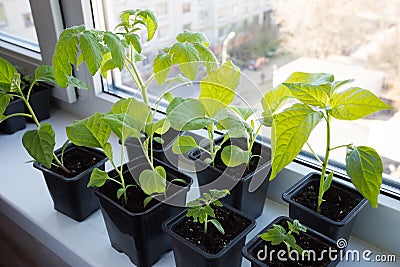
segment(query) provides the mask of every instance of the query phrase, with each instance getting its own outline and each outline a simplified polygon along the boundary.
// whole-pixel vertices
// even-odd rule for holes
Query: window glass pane
[[[29,0],[0,0],[0,39],[2,39],[15,44],[38,51],[38,42],[36,32],[30,7]]]
[[[239,96],[234,100],[235,104],[252,106],[262,113],[260,101],[264,93],[283,81],[294,71],[315,72],[326,72],[334,74],[338,80],[352,78],[356,80],[353,85],[369,89],[395,108],[391,111],[384,111],[360,120],[351,122],[333,121],[333,145],[340,145],[350,143],[372,146],[383,156],[385,173],[400,178],[400,150],[395,137],[400,130],[400,116],[398,112],[400,105],[400,16],[400,5],[397,0],[361,0],[357,1],[339,0],[307,0],[301,1],[295,0],[279,1],[257,0],[240,1],[236,0],[189,0],[169,1],[165,0],[117,1],[106,0],[106,23],[111,31],[118,24],[120,10],[137,8],[149,8],[155,11],[159,20],[159,28],[154,40],[143,45],[143,52],[147,59],[142,61],[138,66],[144,78],[148,78],[152,71],[152,61],[161,49],[175,42],[176,35],[184,29],[203,32],[209,39],[211,43],[210,47],[220,60],[224,57],[231,60],[240,67],[243,75],[240,86],[237,90]],[[324,154],[324,146],[325,126],[320,124],[310,138],[315,150],[320,154]],[[114,84],[131,91],[134,87],[129,75],[124,72],[113,77]],[[198,86],[196,90],[182,88],[173,92],[177,95],[196,97],[199,93]],[[334,159],[344,163],[345,150],[338,150],[331,153]],[[155,95],[163,95],[154,82],[149,91]],[[201,70],[198,77],[205,74]],[[268,130],[264,130],[264,134],[268,135]]]

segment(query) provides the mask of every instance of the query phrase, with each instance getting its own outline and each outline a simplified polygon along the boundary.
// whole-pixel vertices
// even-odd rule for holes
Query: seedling
[[[170,95],[165,96],[170,100],[170,104],[167,109],[167,117],[170,122],[172,127],[177,130],[197,130],[207,128],[209,146],[207,150],[202,147],[190,136],[179,136],[174,142],[172,147],[173,153],[180,154],[186,153],[195,148],[197,148],[208,155],[204,162],[214,165],[214,161],[217,153],[225,142],[231,138],[246,138],[248,151],[246,151],[235,145],[229,145],[224,147],[221,157],[225,165],[233,167],[244,163],[248,164],[252,156],[251,151],[257,135],[262,127],[260,126],[255,130],[255,121],[250,119],[254,113],[253,109],[231,105],[235,95],[235,90],[240,82],[240,69],[234,65],[230,60],[217,69],[209,72],[207,76],[200,81],[200,95],[198,99],[190,98],[186,99],[179,97],[174,98]],[[214,144],[214,139],[217,129],[226,133],[225,137],[221,143],[217,145]]]
[[[333,177],[332,170],[327,176],[327,167],[331,151],[341,148],[347,148],[346,163],[346,171],[352,182],[357,189],[374,207],[378,207],[378,197],[382,180],[383,168],[381,158],[374,149],[366,146],[357,146],[350,144],[331,146],[331,122],[332,118],[340,120],[355,120],[360,119],[379,110],[392,109],[390,105],[386,104],[368,90],[356,87],[340,90],[341,86],[352,82],[354,80],[334,81],[334,75],[321,73],[307,73],[295,72],[282,84],[266,93],[262,102],[264,110],[263,117],[265,126],[272,126],[271,142],[272,148],[272,167],[271,180],[275,178],[277,174],[297,156],[305,144],[306,144],[322,167],[319,186],[318,207],[316,211],[320,212],[323,201],[324,193],[330,188]],[[314,151],[308,141],[311,132],[322,119],[326,122],[326,145],[324,158],[320,158]],[[288,100],[292,101],[289,106]]]
[[[49,123],[45,123],[41,124],[38,120],[29,102],[30,95],[33,87],[38,81],[55,83],[53,75],[53,67],[45,65],[37,67],[35,71],[35,75],[28,88],[24,92],[21,86],[21,76],[13,65],[5,59],[0,57],[0,122],[12,117],[19,116],[27,117],[32,119],[36,126],[36,130],[30,130],[25,132],[22,138],[23,146],[32,158],[44,166],[49,169],[54,165],[62,169],[67,174],[71,173],[63,164],[61,160],[55,155],[54,150],[56,142],[55,139],[55,133],[52,127]],[[3,115],[12,98],[17,98],[21,99],[27,108],[28,112],[11,114],[7,116]],[[69,77],[69,79],[66,83],[66,85],[72,84],[81,88],[79,80],[73,77]]]
[[[294,220],[293,223],[287,220],[288,227],[288,231],[283,227],[281,225],[273,224],[273,227],[268,230],[264,233],[260,234],[259,237],[264,240],[271,242],[271,245],[274,246],[284,243],[286,245],[288,256],[293,249],[300,254],[302,254],[304,250],[296,243],[296,239],[294,235],[295,234],[300,236],[300,232],[306,232],[307,228],[300,224],[298,220]]]
[[[203,194],[204,198],[200,197],[194,200],[189,202],[187,205],[189,208],[186,214],[186,217],[193,218],[193,222],[198,222],[204,225],[204,232],[206,235],[208,227],[208,223],[212,223],[221,234],[226,234],[222,226],[219,221],[215,218],[215,214],[214,210],[212,206],[223,207],[222,203],[218,200],[229,194],[229,190],[217,190],[213,189],[208,193]]]

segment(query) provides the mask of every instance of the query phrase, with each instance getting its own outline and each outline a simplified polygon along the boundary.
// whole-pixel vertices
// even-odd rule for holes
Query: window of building
[[[34,26],[32,15],[31,13],[26,13],[24,14],[23,15],[24,23],[26,28]]]
[[[222,21],[225,20],[225,15],[226,11],[225,8],[222,8],[218,9],[217,13],[217,17],[218,21]]]
[[[161,39],[168,38],[169,34],[169,28],[167,24],[166,26],[162,26],[158,28],[158,38]]]
[[[156,11],[157,16],[164,16],[168,15],[168,2],[165,2],[157,4]]]
[[[204,23],[207,16],[207,12],[203,10],[201,10],[200,12],[199,10],[198,20],[198,24],[200,24],[200,25]]]
[[[238,15],[238,8],[237,4],[234,4],[232,7],[232,16],[235,17]]]
[[[182,5],[182,13],[189,13],[191,10],[191,3],[186,3]]]
[[[5,12],[4,5],[3,3],[0,3],[0,27],[3,27],[7,25],[7,20]]]
[[[191,25],[189,22],[188,24],[184,24],[182,28],[184,29],[182,30],[187,30],[191,31]]]

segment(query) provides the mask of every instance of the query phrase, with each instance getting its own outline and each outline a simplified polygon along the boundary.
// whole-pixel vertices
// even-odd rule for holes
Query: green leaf
[[[22,141],[23,145],[29,154],[38,162],[50,170],[52,164],[54,147],[55,145],[55,134],[50,124],[44,122],[40,127],[34,130],[26,131],[22,137]]]
[[[328,97],[330,93],[331,85],[330,83],[318,84],[314,84],[292,83],[286,83],[286,81],[283,85],[289,88],[292,95],[297,99],[305,104],[321,107],[326,107],[328,102]]]
[[[130,116],[140,122],[144,124],[148,121],[151,121],[151,111],[149,106],[143,102],[139,101],[132,97],[125,99],[121,99],[114,104],[109,112],[111,114],[126,114]]]
[[[200,85],[200,100],[203,104],[206,109],[209,116],[213,117],[216,112],[220,109],[225,107],[230,104],[233,100],[235,96],[235,88],[239,85],[240,81],[240,69],[234,65],[231,61],[228,61],[215,71],[208,73],[207,77],[201,80]]]
[[[126,139],[130,137],[140,138],[141,136],[141,131],[143,128],[143,123],[139,122],[130,116],[125,114],[106,114],[103,119],[105,123],[107,123],[111,129],[114,134],[120,139],[122,143],[125,143]]]
[[[346,84],[354,82],[354,79],[349,79],[341,81],[336,81],[332,83],[331,87],[331,91],[330,96],[332,96],[334,92],[335,93],[337,89]]]
[[[167,109],[167,117],[170,122],[172,127],[176,130],[180,131],[185,130],[196,130],[201,129],[214,122],[214,120],[206,117],[206,112],[203,105],[199,100],[191,98],[185,99],[179,97],[175,97],[170,104]]]
[[[273,114],[284,104],[286,100],[292,96],[292,95],[290,91],[286,86],[280,85],[276,87],[266,92],[266,93],[262,99],[262,106],[264,111],[262,114],[262,121],[261,119],[262,124],[266,126],[267,127],[271,127],[272,125],[273,118]]]
[[[184,136],[178,136],[178,138],[174,140],[172,147],[172,149],[173,153],[178,154],[183,154],[188,152],[197,147],[197,144],[195,140],[192,136],[186,136],[182,135]]]
[[[169,85],[172,83],[178,83],[180,85],[191,85],[193,84],[192,81],[179,73],[178,75],[167,79],[165,81],[166,84]]]
[[[81,146],[94,147],[101,148],[107,143],[111,133],[111,129],[107,122],[103,118],[105,115],[97,112],[95,114],[82,120],[78,120],[73,122],[71,126],[66,126],[66,132],[69,140],[76,145]]]
[[[125,49],[121,42],[121,41],[116,34],[109,32],[105,32],[103,38],[105,44],[109,49],[110,50],[113,61],[120,71],[124,68],[125,58]]]
[[[164,144],[165,141],[161,138],[159,137],[154,137],[153,140],[158,143],[160,144]]]
[[[17,71],[13,65],[8,61],[5,59],[1,57],[0,58],[0,89],[2,89],[7,92],[9,91],[11,86],[12,80]]]
[[[271,180],[275,178],[278,173],[298,155],[306,141],[307,141],[312,131],[323,117],[323,113],[320,111],[316,111],[304,104],[296,104],[291,107],[277,114],[274,119],[271,136],[272,142],[272,165]]]
[[[369,147],[363,146],[349,146],[347,151],[346,160],[346,170],[352,182],[359,192],[370,202],[373,207],[378,207],[378,196],[380,192],[380,187],[382,183],[382,176],[383,168],[381,159],[378,154],[375,150]]]
[[[153,11],[146,9],[139,11],[137,15],[142,18],[142,19],[146,26],[148,35],[147,41],[149,41],[153,38],[158,26],[158,24],[156,16],[155,16]]]
[[[131,45],[135,48],[136,52],[141,53],[142,49],[139,35],[133,32],[131,32],[124,35],[127,43]]]
[[[239,147],[234,145],[230,145],[223,148],[221,155],[221,158],[224,164],[229,167],[234,167],[243,164],[247,164],[249,160],[249,152],[243,150]]]
[[[332,173],[331,171],[325,179],[323,185],[323,192],[325,192],[330,188],[333,178],[333,172]]]
[[[274,224],[273,227],[266,232],[259,235],[260,238],[266,241],[272,242],[270,243],[273,245],[277,245],[284,241],[286,232],[284,228],[282,226]]]
[[[220,233],[224,235],[225,233],[225,232],[221,224],[216,219],[212,219],[208,221],[211,222],[217,229]]]
[[[78,89],[89,90],[91,89],[88,85],[79,79],[75,77],[71,76],[67,76],[67,86],[71,85],[69,86],[77,87]]]
[[[392,109],[391,106],[382,101],[371,92],[367,90],[356,87],[354,87],[334,94],[330,102],[331,107],[330,114],[337,119],[342,120],[354,120],[362,118],[379,110]]]
[[[232,105],[229,107],[234,111],[245,121],[251,116],[253,115],[255,111],[251,108],[247,107],[244,107]]]
[[[153,196],[149,196],[145,198],[143,202],[143,206],[146,207],[149,203],[152,199],[153,201]]]
[[[229,190],[225,189],[222,190],[212,189],[209,191],[211,195],[212,195],[214,199],[220,199],[225,197],[230,194]]]
[[[192,44],[188,43],[176,43],[171,47],[170,53],[172,56],[172,64],[178,64],[179,68],[185,76],[192,80],[194,80],[197,74],[198,68],[198,64],[200,60],[199,54]]]
[[[153,122],[146,123],[145,130],[145,131],[148,135],[152,135],[157,132],[161,134],[165,133],[168,129],[170,126],[170,124],[168,120],[165,119],[167,118],[163,118],[163,119]]]
[[[166,189],[166,175],[165,170],[161,166],[157,166],[154,170],[149,169],[142,171],[139,177],[139,180],[141,188],[147,195],[150,195],[156,193],[164,193]]]
[[[161,85],[166,79],[172,63],[171,60],[171,56],[168,54],[158,54],[154,60],[153,66],[155,78],[157,82],[158,85]]]
[[[112,161],[113,159],[112,145],[111,144],[107,142],[107,143],[104,144],[103,149],[104,153],[109,160]]]
[[[117,198],[120,199],[123,194],[124,194],[126,190],[123,188],[119,188],[117,191]]]
[[[38,66],[35,70],[35,79],[36,81],[51,82],[55,83],[56,82],[54,78],[54,70],[52,66],[46,65],[41,65],[43,66]]]
[[[20,87],[21,82],[21,75],[19,73],[15,73],[11,83],[10,92],[21,94],[19,93],[21,86]]]
[[[80,47],[82,51],[83,58],[92,76],[100,69],[102,61],[102,54],[103,48],[101,44],[102,40],[94,33],[91,31],[86,30],[81,34],[80,39]]]
[[[66,29],[60,34],[59,39],[56,45],[55,50],[52,61],[54,69],[54,77],[58,84],[63,88],[67,87],[67,83],[68,81],[67,76],[71,76],[72,72],[72,68],[71,64],[75,64],[78,62],[76,60],[78,52],[79,35],[86,29],[82,24],[81,26],[76,26]]]
[[[90,187],[96,186],[94,187],[99,187],[103,186],[105,182],[109,179],[108,173],[97,168],[95,168],[92,172],[90,178],[90,179],[87,185],[88,189]]]
[[[192,32],[188,30],[185,29],[183,33],[179,33],[176,38],[178,42],[184,43],[185,42],[192,43],[196,43],[201,44],[207,47],[208,47],[210,43],[204,33],[198,32]]]
[[[10,102],[11,98],[11,96],[7,94],[0,94],[0,115],[3,115],[7,107]]]
[[[212,51],[206,46],[200,43],[195,43],[194,46],[203,62],[203,64],[206,68],[208,73],[216,70],[218,67],[218,61],[216,57]]]
[[[320,84],[331,83],[334,81],[334,77],[332,74],[320,73],[309,73],[299,72],[295,72],[290,75],[288,79],[285,80],[285,83],[294,83],[313,84],[315,85]]]

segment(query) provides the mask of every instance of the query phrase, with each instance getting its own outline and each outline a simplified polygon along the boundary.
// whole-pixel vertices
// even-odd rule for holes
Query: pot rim
[[[320,176],[321,174],[317,172],[310,172],[297,182],[291,187],[282,194],[282,199],[286,202],[297,207],[298,208],[302,209],[311,214],[318,217],[326,222],[327,222],[336,226],[343,226],[347,224],[352,218],[358,214],[367,203],[367,200],[361,196],[362,198],[360,202],[348,213],[346,217],[339,222],[333,220],[311,209],[300,204],[293,200],[292,200],[291,196],[292,196],[298,193],[309,183],[314,180],[318,180],[320,179],[315,177],[316,175]],[[344,191],[353,192],[357,194],[362,195],[355,189],[347,186],[334,180],[333,179],[332,185],[338,186],[340,190]]]
[[[226,208],[247,219],[252,223],[238,235],[226,246],[216,254],[212,254],[208,253],[196,246],[192,243],[176,233],[172,230],[172,226],[184,219],[186,216],[187,208],[183,211],[177,215],[165,221],[162,225],[163,231],[172,237],[180,241],[184,245],[188,247],[197,253],[202,255],[208,260],[214,260],[222,257],[232,247],[240,240],[247,237],[245,236],[254,228],[256,224],[255,219],[249,217],[245,215],[240,211],[227,204],[223,203],[223,207]]]

